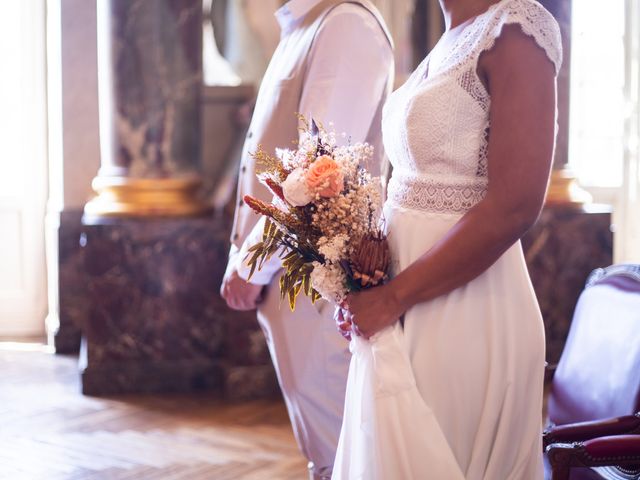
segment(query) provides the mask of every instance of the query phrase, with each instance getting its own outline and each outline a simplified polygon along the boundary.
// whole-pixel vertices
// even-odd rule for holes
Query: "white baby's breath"
[[[338,303],[347,295],[346,281],[346,275],[339,265],[328,263],[324,265],[318,262],[313,263],[314,268],[311,274],[311,283],[314,289],[325,299]]]
[[[349,235],[345,234],[339,234],[331,238],[325,237],[321,237],[318,243],[319,251],[327,261],[337,263],[347,256],[347,247],[349,239]]]
[[[277,158],[279,158],[282,163],[282,166],[287,170],[294,170],[298,166],[296,163],[296,156],[294,151],[290,149],[277,148],[275,150]]]

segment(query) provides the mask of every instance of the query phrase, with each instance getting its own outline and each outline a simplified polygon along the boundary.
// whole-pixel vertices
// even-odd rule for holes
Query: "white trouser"
[[[332,469],[341,427],[347,375],[350,358],[348,344],[338,332],[333,319],[334,306],[322,301],[313,305],[303,293],[298,298],[295,312],[291,312],[287,301],[280,301],[277,275],[267,290],[265,298],[258,311],[258,320],[263,330],[286,404],[296,439],[303,454],[315,466],[314,471],[323,473]]]

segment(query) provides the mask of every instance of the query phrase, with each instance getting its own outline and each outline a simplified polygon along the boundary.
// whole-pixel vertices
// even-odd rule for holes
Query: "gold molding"
[[[204,215],[212,208],[197,196],[202,182],[195,177],[179,178],[135,178],[116,176],[99,176],[94,178],[91,186],[98,195],[85,205],[84,211],[86,215],[97,217],[176,217]]]
[[[550,183],[546,198],[545,204],[552,206],[572,206],[579,207],[592,202],[593,200],[592,196],[578,184],[577,180],[570,170],[566,169],[555,169],[552,171]]]

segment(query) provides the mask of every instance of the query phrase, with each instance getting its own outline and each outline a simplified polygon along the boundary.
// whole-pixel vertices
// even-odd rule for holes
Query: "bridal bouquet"
[[[321,297],[338,303],[350,292],[378,285],[386,279],[390,261],[388,244],[380,226],[381,199],[379,178],[373,178],[363,167],[372,156],[374,148],[365,143],[337,147],[335,132],[329,132],[312,121],[301,118],[300,140],[297,149],[276,149],[274,157],[260,148],[253,155],[259,167],[258,179],[274,193],[274,201],[269,204],[247,195],[243,201],[256,212],[266,217],[262,241],[251,247],[245,260],[250,269],[250,276],[263,265],[264,261],[278,253],[285,271],[279,280],[282,299],[287,299],[293,311],[297,297],[301,291],[314,302]]]

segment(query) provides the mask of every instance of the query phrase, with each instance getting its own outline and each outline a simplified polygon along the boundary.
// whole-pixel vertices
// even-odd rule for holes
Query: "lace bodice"
[[[477,63],[481,53],[491,48],[506,24],[519,24],[525,34],[531,36],[546,53],[558,72],[562,58],[562,51],[559,27],[550,13],[534,0],[501,0],[477,17],[465,28],[449,51],[445,52],[439,65],[429,65],[430,57],[426,58],[404,85],[392,94],[385,106],[383,117],[383,132],[385,149],[394,168],[388,189],[388,203],[392,206],[436,213],[462,214],[483,198],[487,188],[487,150],[490,127],[489,115],[491,98],[477,74]]]

